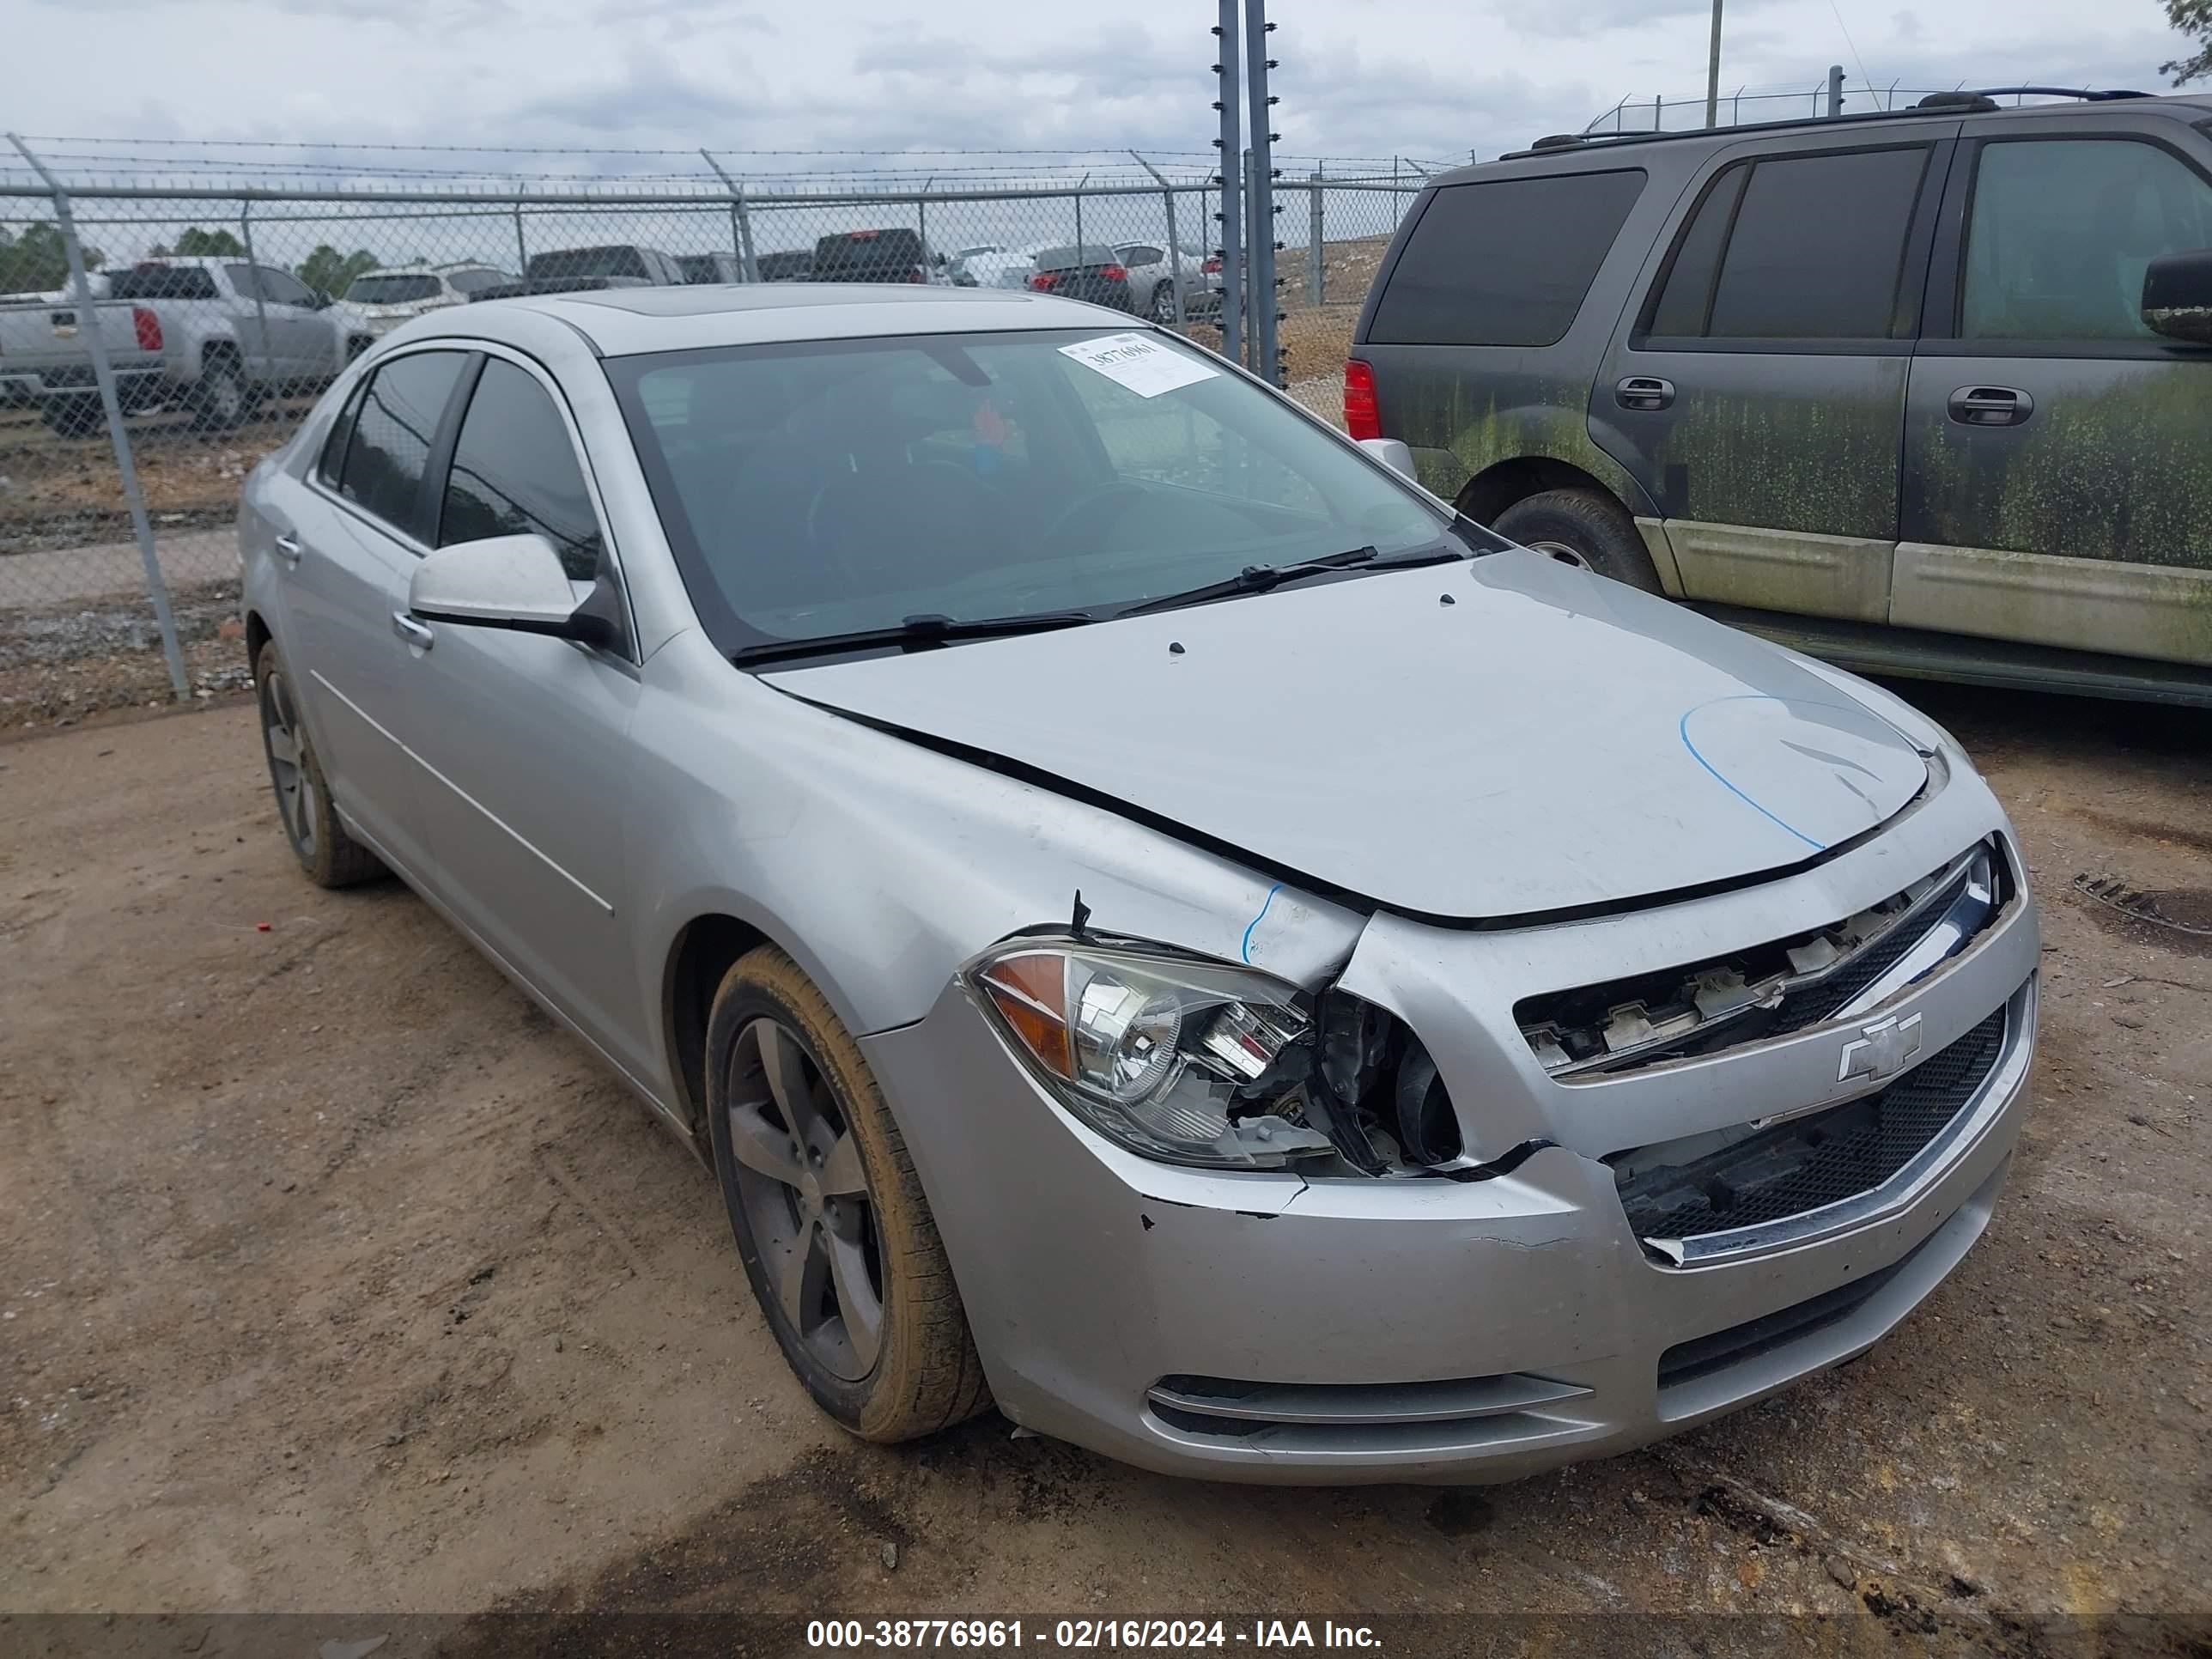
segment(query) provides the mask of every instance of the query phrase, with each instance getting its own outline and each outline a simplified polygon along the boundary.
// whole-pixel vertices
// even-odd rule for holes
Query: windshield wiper
[[[1117,617],[1141,615],[1249,593],[1264,592],[1304,575],[1368,565],[1377,559],[1377,550],[1369,545],[1341,553],[1283,565],[1248,565],[1233,576],[1131,605],[1115,612]]]
[[[1268,590],[1305,575],[1350,569],[1364,574],[1461,561],[1471,556],[1471,550],[1441,544],[1381,557],[1372,546],[1279,566],[1249,565],[1233,577],[1141,602],[1115,612],[1120,617],[1139,615]]]
[[[731,656],[735,664],[745,665],[881,647],[911,648],[1048,630],[1092,623],[1100,619],[1088,611],[1071,611],[963,620],[933,612],[909,616],[896,626],[811,637],[767,641],[735,650]]]

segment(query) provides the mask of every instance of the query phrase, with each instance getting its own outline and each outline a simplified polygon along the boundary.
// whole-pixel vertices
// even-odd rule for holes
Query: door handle
[[[1656,411],[1670,407],[1675,395],[1675,389],[1671,381],[1662,378],[1647,376],[1630,376],[1619,380],[1615,391],[1616,403],[1624,409],[1638,411]]]
[[[2008,426],[2021,424],[2033,414],[2034,404],[2032,396],[2022,390],[2002,386],[1965,386],[1954,391],[1948,402],[1948,416],[1955,422],[1971,426]]]
[[[276,552],[288,567],[296,567],[300,562],[303,552],[302,544],[296,538],[289,534],[280,534],[274,538],[273,545]]]
[[[392,623],[394,633],[410,646],[428,650],[434,645],[435,637],[434,630],[404,611],[395,610],[392,614]]]

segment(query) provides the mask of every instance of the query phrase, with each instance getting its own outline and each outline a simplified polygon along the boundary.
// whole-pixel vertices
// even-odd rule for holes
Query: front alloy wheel
[[[795,1374],[827,1413],[862,1438],[887,1443],[928,1433],[968,1419],[989,1405],[988,1389],[947,1260],[900,1131],[857,1044],[818,990],[782,951],[763,945],[730,967],[714,996],[706,1038],[707,1127],[740,1258],[767,1322]]]

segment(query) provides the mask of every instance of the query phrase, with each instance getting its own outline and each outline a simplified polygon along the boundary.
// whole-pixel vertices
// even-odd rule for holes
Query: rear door
[[[428,532],[423,485],[432,447],[468,358],[460,350],[431,349],[395,355],[377,367],[335,424],[309,477],[273,492],[272,506],[288,516],[276,544],[285,625],[278,641],[295,684],[303,693],[319,754],[335,799],[374,847],[419,880],[431,867],[415,763],[410,753],[410,650],[398,631],[395,615],[404,611],[408,581]]]
[[[1656,252],[1639,310],[1629,319],[1590,395],[1592,434],[1658,501],[1686,597],[1769,610],[1876,622],[1886,621],[1899,519],[1899,456],[1912,346],[1953,126],[1881,142],[1864,136],[1848,147],[1821,133],[1721,150],[1692,183],[1690,210]]]
[[[2057,115],[1964,146],[1948,194],[1922,342],[1911,369],[1894,621],[1949,632],[2196,664],[2212,664],[2212,349],[2161,337],[2140,320],[2145,267],[2161,255],[2212,247],[2212,147],[2179,122],[2100,111],[2098,125]]]
[[[436,862],[431,884],[460,920],[635,1077],[651,1074],[636,964],[628,950],[623,823],[630,797],[627,732],[641,684],[629,648],[602,650],[537,635],[442,623],[420,626],[429,647],[416,653],[409,689],[425,773],[422,805]],[[437,545],[533,532],[552,543],[581,598],[587,582],[621,580],[569,416],[553,381],[534,365],[489,349],[458,428],[434,533]]]

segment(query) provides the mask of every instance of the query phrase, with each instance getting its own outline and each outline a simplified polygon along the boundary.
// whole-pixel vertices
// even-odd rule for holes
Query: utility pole
[[[1237,0],[1218,0],[1218,22],[1213,31],[1218,40],[1219,136],[1214,142],[1219,152],[1219,210],[1217,216],[1221,226],[1222,292],[1220,313],[1222,354],[1233,361],[1240,358],[1243,337],[1243,277],[1242,177],[1243,160],[1238,101],[1241,85]]]
[[[1711,129],[1717,126],[1718,90],[1721,56],[1723,12],[1723,0],[1712,0],[1705,119],[1705,127]]]

